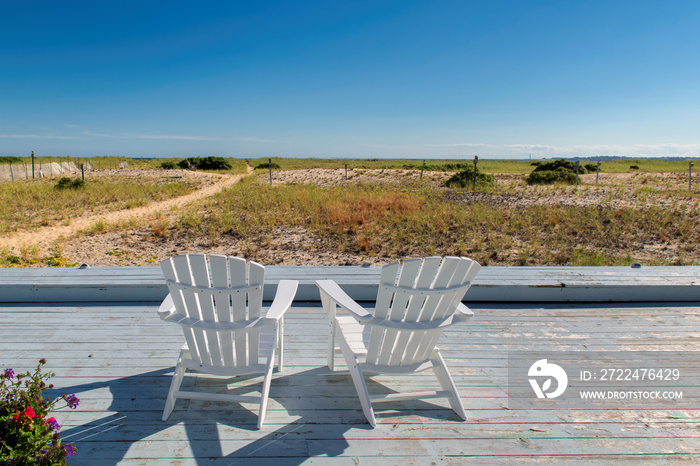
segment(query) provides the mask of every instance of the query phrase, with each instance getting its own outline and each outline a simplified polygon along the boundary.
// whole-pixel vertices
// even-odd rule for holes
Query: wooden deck
[[[650,403],[643,408],[581,409],[508,409],[506,360],[509,351],[541,350],[556,351],[625,350],[700,351],[700,303],[653,304],[473,304],[474,318],[447,331],[440,345],[465,403],[469,420],[461,423],[442,401],[426,402],[417,401],[377,407],[378,428],[367,426],[347,371],[332,373],[325,367],[326,323],[319,303],[298,303],[288,312],[285,328],[287,369],[274,377],[270,405],[264,429],[256,431],[256,406],[180,400],[167,423],[159,419],[182,338],[179,326],[161,322],[156,315],[157,303],[7,304],[0,306],[0,362],[6,367],[29,370],[41,357],[48,359],[47,367],[57,374],[53,380],[60,392],[75,393],[81,400],[78,410],[64,410],[55,415],[63,426],[62,437],[80,448],[71,465],[146,464],[151,465],[188,464],[362,465],[419,464],[502,464],[515,462],[656,463],[700,463],[700,410]],[[375,376],[371,389],[433,383],[427,374],[409,379]],[[199,378],[197,384],[212,384]]]
[[[483,267],[466,297],[469,302],[669,302],[700,301],[700,266],[678,267]],[[67,302],[126,301],[137,302],[162,300],[168,292],[160,267],[96,267],[83,269],[73,268],[20,268],[0,269],[0,302]],[[356,300],[374,300],[376,296],[380,267],[334,266],[315,267],[307,266],[267,266],[266,271],[265,299],[272,299],[278,282],[282,279],[294,279],[300,282],[297,299],[303,301],[319,300],[319,295],[315,283],[315,279],[334,279]]]

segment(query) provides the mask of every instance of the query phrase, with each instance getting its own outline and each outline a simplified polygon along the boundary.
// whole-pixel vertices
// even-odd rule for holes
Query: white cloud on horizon
[[[54,136],[48,135],[26,134],[0,134],[0,138],[25,139],[55,139],[64,140],[77,139],[81,139],[80,137],[70,136]]]
[[[47,139],[64,139],[68,140],[85,139],[85,136],[103,138],[126,139],[153,139],[176,140],[214,141],[220,140],[217,138],[206,137],[193,135],[168,135],[146,134],[135,135],[123,134],[95,133],[84,126],[72,124],[64,124],[63,126],[67,128],[78,130],[82,136],[61,136],[51,135],[29,134],[0,134],[0,138]]]
[[[427,146],[450,147],[505,147],[503,146],[499,146],[491,144],[479,143],[444,143],[442,144],[430,144]]]
[[[177,140],[185,140],[208,141],[216,141],[220,139],[216,138],[213,138],[197,136],[183,135],[132,135],[128,136],[122,136],[119,138],[128,139],[154,139]]]
[[[8,140],[3,144],[5,151],[14,149],[13,145],[24,146],[27,140],[43,141],[80,140],[82,145],[91,144],[91,148],[81,148],[85,152],[103,150],[101,140],[113,140],[109,145],[118,150],[140,151],[149,144],[136,141],[193,141],[186,146],[197,146],[197,142],[208,142],[217,141],[227,143],[225,150],[238,153],[263,154],[283,153],[291,157],[300,156],[351,157],[412,158],[436,158],[459,159],[470,158],[476,155],[482,158],[509,159],[546,158],[568,158],[606,156],[623,157],[679,157],[700,158],[700,143],[683,144],[677,143],[635,144],[577,144],[563,145],[520,143],[500,144],[477,142],[449,142],[424,144],[414,143],[395,144],[378,142],[343,141],[329,142],[326,137],[322,143],[310,136],[306,139],[294,141],[277,140],[272,138],[249,136],[239,134],[210,137],[188,134],[139,134],[94,132],[84,125],[64,124],[61,131],[54,128],[40,128],[49,134],[0,134],[0,139]],[[70,142],[61,143],[41,143],[52,146],[51,150],[76,150]],[[156,150],[162,153],[179,150],[176,143],[168,145],[164,142]],[[119,143],[115,141],[133,141]],[[205,146],[212,147],[213,143]],[[204,151],[205,144],[201,144]]]
[[[111,135],[112,134],[94,133],[86,130],[81,133],[87,136],[97,137],[114,138],[119,138],[119,136]]]
[[[260,143],[267,143],[278,144],[281,142],[276,140],[259,138],[251,137],[239,136],[232,138],[237,141],[243,142]]]
[[[483,151],[485,156],[524,156],[528,155],[574,157],[605,156],[642,157],[662,157],[666,156],[677,157],[700,157],[700,144],[695,143],[691,144],[666,143],[650,144],[635,144],[625,145],[621,144],[581,145],[566,145],[558,146],[542,144],[505,144],[501,145],[481,143],[446,143],[442,144],[432,144],[427,146],[458,149],[462,148]]]

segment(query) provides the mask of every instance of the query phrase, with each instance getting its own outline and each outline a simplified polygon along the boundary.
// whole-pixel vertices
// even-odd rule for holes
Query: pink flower
[[[34,418],[35,417],[35,413],[33,409],[34,408],[28,407],[25,410],[24,415],[28,417],[30,420]]]
[[[53,416],[51,417],[46,420],[47,422],[47,426],[51,429],[57,431],[60,429],[60,426]]]

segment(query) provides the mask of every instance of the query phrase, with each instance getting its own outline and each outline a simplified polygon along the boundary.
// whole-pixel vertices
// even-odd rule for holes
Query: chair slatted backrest
[[[375,310],[375,317],[395,322],[415,323],[442,320],[452,315],[480,269],[479,264],[467,258],[451,257],[429,257],[424,259],[407,259],[402,266],[397,262],[383,267]],[[376,326],[371,329],[366,362],[386,366],[407,366],[421,363],[428,359],[443,332],[443,328],[423,330],[392,328]]]
[[[177,313],[193,319],[209,322],[242,322],[253,321],[261,317],[262,305],[262,295],[265,270],[263,266],[252,261],[248,264],[241,258],[219,255],[209,255],[211,274],[207,262],[207,256],[203,254],[178,255],[162,262],[161,266],[167,282]],[[188,346],[194,359],[203,365],[215,367],[240,367],[258,364],[259,337],[260,327],[254,327],[231,331],[210,330],[182,326]]]

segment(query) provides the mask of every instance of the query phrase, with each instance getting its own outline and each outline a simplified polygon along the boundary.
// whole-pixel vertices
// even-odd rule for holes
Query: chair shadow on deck
[[[112,464],[138,453],[139,449],[153,457],[159,440],[173,440],[187,443],[197,461],[210,462],[221,460],[226,464],[236,464],[237,460],[271,457],[280,464],[298,465],[312,457],[338,457],[349,447],[345,434],[352,429],[370,430],[347,372],[331,372],[324,366],[298,372],[276,373],[270,393],[271,403],[279,403],[286,413],[279,428],[270,431],[276,420],[271,416],[270,425],[257,431],[257,410],[253,404],[248,408],[238,403],[231,403],[185,400],[179,401],[168,421],[162,421],[161,416],[173,368],[166,368],[108,381],[63,387],[48,394],[55,396],[59,393],[75,393],[80,399],[81,393],[106,387],[113,398],[104,417],[61,431],[61,439],[78,447],[76,462],[90,464]],[[415,410],[421,410],[420,416],[459,420],[453,412],[433,404],[417,400],[395,412],[389,403],[377,413],[377,418],[412,416]],[[222,388],[231,382],[247,382],[240,377],[234,379],[215,379],[209,382],[197,377],[197,382]],[[367,387],[387,392],[388,387],[370,380]],[[162,456],[172,455],[172,443],[162,448]],[[83,409],[90,409],[90,398],[80,401]],[[136,443],[145,441],[154,436],[148,444],[132,449]],[[318,406],[329,406],[327,417]],[[236,392],[248,387],[234,387],[231,391]],[[173,427],[183,425],[184,433]],[[260,384],[252,384],[254,391]],[[222,439],[222,429],[227,430]]]
[[[46,395],[57,397],[64,393],[74,394],[81,400],[79,410],[97,410],[90,404],[96,402],[91,399],[84,397],[84,393],[94,390],[108,389],[112,399],[110,405],[104,408],[105,413],[104,417],[89,421],[82,425],[62,429],[60,433],[62,441],[78,447],[78,454],[71,460],[93,464],[113,464],[124,456],[132,444],[166,429],[170,425],[159,420],[163,405],[159,407],[148,406],[149,402],[156,400],[166,400],[172,367],[105,381],[99,381],[47,390]],[[56,416],[61,422],[61,411]],[[111,453],[105,455],[106,450]]]
[[[295,373],[289,372],[275,373],[270,395],[270,403],[278,402],[286,412],[284,424],[272,432],[273,422],[261,431],[256,428],[258,416],[256,407],[251,404],[250,409],[238,403],[180,400],[168,421],[161,421],[162,409],[167,395],[173,367],[106,381],[64,387],[46,392],[54,397],[62,393],[72,393],[81,398],[81,394],[93,390],[108,388],[112,398],[104,417],[60,431],[62,440],[79,448],[75,461],[91,464],[113,464],[126,457],[128,451],[138,454],[139,446],[132,450],[135,444],[153,437],[152,442],[139,448],[151,456],[159,440],[173,440],[188,443],[194,457],[200,462],[226,458],[225,464],[235,464],[237,459],[280,456],[287,458],[282,464],[299,464],[313,456],[335,457],[342,454],[348,445],[343,435],[351,428],[368,429],[358,404],[353,404],[353,419],[332,419],[343,411],[334,410],[329,415],[329,421],[319,420],[318,411],[313,409],[314,401],[324,396],[331,404],[335,401],[320,389],[326,382],[315,380],[330,375],[326,367],[321,367]],[[228,383],[247,382],[245,377],[220,378],[207,381],[198,377],[194,383],[216,386],[223,391]],[[254,383],[249,387],[234,387],[229,393],[260,389],[260,383]],[[81,408],[90,410],[90,398],[81,400]],[[226,429],[240,429],[240,436],[230,430],[221,438],[222,427]],[[184,433],[173,427],[179,424],[184,427]],[[322,441],[318,436],[320,429],[324,432]],[[163,456],[173,454],[170,450],[164,451]],[[243,446],[236,448],[234,444],[243,442]],[[248,381],[257,376],[247,376]],[[347,382],[351,388],[349,376]]]
[[[283,407],[287,418],[277,430],[266,432],[256,430],[257,418],[254,405],[249,410],[234,402],[224,413],[218,408],[223,406],[219,403],[212,405],[217,412],[208,411],[199,401],[193,410],[183,410],[179,419],[185,418],[185,428],[189,425],[186,418],[193,414],[208,413],[208,419],[218,424],[249,431],[253,433],[259,432],[260,436],[230,453],[218,452],[224,458],[233,460],[225,464],[236,464],[237,460],[271,457],[275,459],[275,464],[298,465],[313,457],[339,457],[350,447],[345,435],[352,429],[371,431],[371,426],[367,423],[348,372],[332,372],[325,366],[300,372],[275,376],[269,398]],[[377,415],[378,419],[415,416],[415,410],[420,410],[423,418],[459,421],[459,417],[452,411],[441,406],[413,399],[408,410],[405,402],[399,404],[389,403]],[[396,393],[384,385],[370,380],[367,385],[373,390]],[[198,449],[194,443],[192,447],[198,458],[205,458],[210,452]],[[230,420],[236,415],[240,416],[238,423]],[[246,381],[239,378],[238,382],[245,385]],[[325,406],[328,414],[322,412]],[[243,438],[252,438],[248,434]]]

